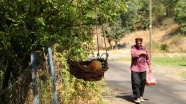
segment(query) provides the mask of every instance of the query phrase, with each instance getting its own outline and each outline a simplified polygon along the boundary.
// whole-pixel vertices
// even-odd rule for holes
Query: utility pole
[[[152,62],[152,0],[149,0],[149,15],[150,23],[149,27],[150,31],[150,59]]]

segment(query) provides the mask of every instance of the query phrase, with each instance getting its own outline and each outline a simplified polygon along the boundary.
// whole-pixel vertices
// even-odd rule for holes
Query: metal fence
[[[44,62],[38,62],[36,61],[38,57],[37,58],[36,53],[31,53],[31,63],[29,68],[25,69],[25,70],[14,82],[10,82],[8,87],[5,89],[4,90],[0,89],[0,96],[5,95],[4,99],[0,98],[0,104],[45,104],[58,104],[57,94],[56,87],[56,82],[59,83],[63,82],[62,81],[60,77],[61,75],[62,77],[62,73],[59,67],[60,66],[55,65],[55,67],[53,65],[52,55],[51,48],[48,48],[48,54],[44,55],[43,60],[44,58]],[[54,75],[54,70],[55,69],[55,73]],[[0,79],[1,81],[3,80],[1,79]]]

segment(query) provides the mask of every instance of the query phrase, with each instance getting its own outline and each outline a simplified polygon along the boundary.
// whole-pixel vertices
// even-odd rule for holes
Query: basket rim
[[[88,65],[89,64],[94,60],[88,61],[81,61],[67,60],[68,66],[69,64],[70,73],[78,79],[82,79],[86,81],[97,81],[103,79],[101,78],[105,78],[104,77],[105,70],[106,72],[109,68],[108,67],[108,63],[107,61],[102,59],[101,62],[103,62],[103,64],[105,64],[103,68],[99,70],[97,69],[87,69],[87,67],[83,67],[84,64]]]

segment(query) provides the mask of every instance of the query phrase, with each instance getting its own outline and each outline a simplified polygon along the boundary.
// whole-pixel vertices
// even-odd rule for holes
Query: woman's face
[[[136,44],[139,48],[140,47],[142,46],[142,41],[138,40],[137,42],[136,40]]]

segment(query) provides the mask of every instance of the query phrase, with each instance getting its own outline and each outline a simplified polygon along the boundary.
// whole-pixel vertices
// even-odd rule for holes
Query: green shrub
[[[186,14],[186,1],[184,0],[179,0],[175,6],[174,13],[175,17],[175,21],[180,25],[182,34],[186,34],[186,20],[185,22]]]
[[[165,44],[161,44],[160,46],[160,50],[167,52],[168,52],[169,46],[170,45]]]

